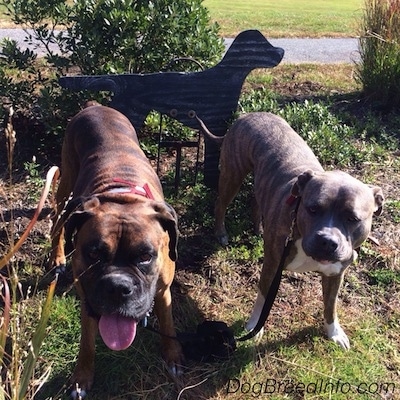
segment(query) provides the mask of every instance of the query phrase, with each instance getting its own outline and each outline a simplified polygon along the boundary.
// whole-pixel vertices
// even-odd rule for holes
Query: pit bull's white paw
[[[327,335],[329,339],[333,341],[343,348],[343,349],[348,350],[350,349],[350,344],[349,339],[337,320],[330,324],[325,323],[325,330]]]
[[[264,328],[265,327],[261,328],[259,332],[252,338],[257,344],[261,341],[262,338],[264,333]],[[246,329],[247,331],[251,331],[253,329],[248,329],[246,323]]]

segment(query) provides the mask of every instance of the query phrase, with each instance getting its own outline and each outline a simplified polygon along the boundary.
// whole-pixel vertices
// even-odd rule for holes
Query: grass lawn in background
[[[247,29],[257,29],[261,31],[268,37],[349,37],[357,35],[359,19],[363,5],[363,0],[281,0],[277,2],[270,0],[237,0],[233,1],[223,0],[204,0],[203,5],[209,9],[211,20],[219,22],[221,29],[221,35],[228,37],[236,36],[240,31]],[[5,10],[0,5],[0,27],[10,27],[11,23],[5,14]]]
[[[209,9],[212,20],[220,23],[222,35],[230,37],[236,36],[238,32],[247,29],[257,29],[263,32],[267,37],[319,37],[323,36],[336,37],[357,36],[358,24],[363,4],[363,0],[281,0],[277,2],[270,0],[235,1],[221,0],[206,0],[202,3]]]

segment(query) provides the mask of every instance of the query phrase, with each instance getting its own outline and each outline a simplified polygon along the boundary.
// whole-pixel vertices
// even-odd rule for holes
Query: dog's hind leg
[[[66,258],[64,248],[64,231],[65,215],[63,215],[67,204],[70,199],[72,190],[76,177],[71,171],[68,177],[66,173],[62,174],[60,180],[56,195],[56,212],[52,219],[52,228],[51,232],[52,246],[50,260],[48,268],[50,269],[54,267],[57,272],[64,272],[66,265]]]
[[[225,217],[227,208],[238,192],[246,174],[241,175],[233,168],[229,164],[221,164],[221,171],[219,179],[218,196],[215,205],[215,234],[221,245],[226,246],[228,243],[228,236],[225,225]]]

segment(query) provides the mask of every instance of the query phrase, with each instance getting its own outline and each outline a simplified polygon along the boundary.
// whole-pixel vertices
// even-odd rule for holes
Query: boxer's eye
[[[100,249],[97,248],[97,247],[93,247],[89,249],[87,253],[88,259],[92,262],[94,262],[99,261],[102,256]]]
[[[144,253],[139,256],[137,260],[137,263],[142,266],[150,264],[152,260],[152,255],[149,253]]]
[[[149,253],[144,253],[142,254],[136,258],[136,262],[135,263],[138,269],[144,273],[146,274],[148,271],[153,259],[153,256]]]

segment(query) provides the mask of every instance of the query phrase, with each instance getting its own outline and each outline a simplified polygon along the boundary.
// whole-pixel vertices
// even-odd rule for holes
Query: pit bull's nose
[[[338,247],[338,243],[335,239],[335,238],[329,235],[322,233],[321,233],[317,235],[316,239],[318,247],[322,250],[327,252],[328,253],[333,253]]]

